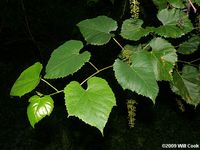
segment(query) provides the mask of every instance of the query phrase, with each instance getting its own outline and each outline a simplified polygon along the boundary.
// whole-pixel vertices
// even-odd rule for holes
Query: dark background
[[[120,22],[129,17],[127,0],[115,0],[114,4],[107,0],[101,0],[97,2],[82,0],[1,0],[0,3],[0,105],[0,149],[5,150],[105,150],[157,150],[162,149],[160,144],[167,143],[172,143],[200,144],[200,107],[195,108],[182,102],[185,107],[185,112],[181,112],[176,102],[177,96],[170,91],[169,83],[163,82],[159,82],[160,92],[155,105],[148,99],[143,97],[138,98],[135,127],[131,129],[128,126],[126,104],[126,99],[132,97],[128,91],[123,91],[115,79],[112,70],[108,70],[97,75],[106,78],[114,92],[117,100],[117,107],[114,107],[104,131],[104,138],[97,129],[88,125],[73,117],[67,118],[67,112],[65,108],[63,94],[54,96],[55,107],[50,117],[47,117],[38,123],[34,130],[30,125],[27,118],[26,111],[28,103],[28,99],[33,93],[27,94],[21,98],[9,96],[10,89],[21,72],[28,67],[38,61],[46,65],[52,51],[67,40],[75,39],[84,41],[76,25],[79,22],[87,18],[95,17],[98,15],[106,15]],[[112,41],[105,46],[85,46],[92,54],[91,60],[97,67],[102,68],[113,63],[121,49]],[[62,80],[50,80],[50,82],[60,89],[72,80],[82,81],[94,72],[93,68],[87,64],[78,73]],[[149,24],[156,22],[155,15],[157,10],[150,0],[142,1],[141,16]],[[53,92],[45,84],[41,83],[38,89],[45,92]],[[121,38],[117,37],[120,42],[124,44]]]

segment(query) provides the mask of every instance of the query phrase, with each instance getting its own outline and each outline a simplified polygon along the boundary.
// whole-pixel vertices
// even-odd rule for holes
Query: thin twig
[[[88,63],[97,71],[99,71],[99,70],[94,64],[89,61]]]
[[[42,78],[40,79],[52,88],[57,92],[60,91],[48,82]]]
[[[194,11],[195,14],[197,11],[197,10],[191,1],[192,0],[188,0],[190,4]]]
[[[101,72],[105,70],[113,67],[113,65],[109,65],[111,66],[108,66],[99,70],[91,75],[82,82],[81,83],[80,85],[82,85],[88,80],[92,77]]]
[[[32,41],[36,47],[37,49],[36,50],[37,52],[36,53],[38,56],[40,60],[41,61],[42,61],[42,57],[40,52],[40,48],[37,43],[30,29],[30,27],[27,15],[26,16],[26,11],[25,7],[24,2],[25,1],[21,0],[21,6],[24,13],[25,24],[28,31],[28,33]]]
[[[191,66],[197,67],[199,66],[191,63],[197,61],[197,60],[189,62],[180,60],[177,61],[180,63],[182,63],[187,64]]]
[[[197,61],[200,61],[200,58],[198,58],[192,61],[189,62],[192,63],[193,63]]]
[[[82,82],[81,83],[80,85],[82,85],[88,80],[92,77],[101,72],[112,67],[113,67],[113,65],[109,65],[111,66],[108,66],[99,70],[91,75]],[[41,78],[42,82],[43,81],[56,90],[57,91],[51,94],[49,94],[50,96],[58,94],[64,92],[64,90],[61,90],[59,91],[49,83],[45,80]]]
[[[148,45],[147,43],[143,49],[144,50],[150,45],[149,42]]]
[[[64,90],[60,90],[60,91],[55,92],[51,94],[48,95],[50,96],[54,95],[64,92]]]
[[[121,49],[124,49],[122,45],[113,37],[112,38],[117,44]]]

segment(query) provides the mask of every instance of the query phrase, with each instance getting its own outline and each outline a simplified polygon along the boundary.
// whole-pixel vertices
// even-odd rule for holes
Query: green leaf
[[[53,51],[46,67],[46,74],[44,77],[48,79],[52,79],[65,77],[76,72],[77,71],[88,61],[89,61],[90,57],[91,56],[89,52],[86,51],[80,54],[79,52],[83,47],[83,45],[81,41],[72,40],[65,42],[65,43]]]
[[[177,8],[181,8],[181,9],[185,8],[185,6],[182,0],[167,0],[173,7]]]
[[[159,12],[157,16],[160,21],[161,21],[163,25],[157,28],[154,28],[154,31],[161,36],[166,37],[176,38],[180,37],[193,30],[193,26],[187,15],[179,9],[175,9],[175,8],[173,9],[164,9]]]
[[[195,2],[199,7],[200,5],[200,0],[195,0]]]
[[[29,101],[30,103],[27,109],[27,113],[29,121],[32,127],[34,128],[34,125],[37,123],[46,116],[48,115],[48,117],[51,113],[54,107],[54,103],[52,99],[49,95],[43,96],[45,97],[40,97],[36,95],[35,95],[33,96],[29,99]]]
[[[103,135],[103,129],[109,117],[109,115],[112,109],[112,107],[116,105],[115,97],[112,91],[107,82],[103,79],[96,77],[92,77],[87,81],[88,85],[87,90],[83,89],[79,83],[75,81],[70,82],[65,88],[64,90],[65,96],[65,102],[69,116],[76,116],[80,119],[92,126],[94,126],[98,128],[101,132]]]
[[[157,6],[159,10],[163,9],[167,7],[167,0],[153,0],[153,3]]]
[[[171,83],[172,91],[181,96],[187,103],[195,106],[196,107],[200,102],[200,74],[199,72],[198,78],[191,78],[191,76],[188,77],[184,71],[182,75],[176,71],[174,71],[173,76],[173,82]],[[191,68],[190,70],[190,76],[191,74]],[[196,72],[195,70],[194,72]]]
[[[42,68],[42,64],[38,62],[34,64],[28,68],[23,71],[15,82],[11,90],[10,95],[13,96],[18,96],[20,97],[26,94],[27,93],[31,92],[39,83],[40,79],[40,75]]]
[[[87,19],[80,22],[76,25],[79,27],[80,31],[84,37],[87,42],[88,43],[94,45],[102,45],[108,43],[112,36],[111,31],[115,31],[117,28],[117,22],[111,18],[110,18],[106,16],[98,16],[98,17],[90,19]]]
[[[156,38],[152,40],[151,39],[150,46],[152,47],[151,56],[151,61],[152,65],[156,78],[156,80],[164,80],[168,81],[172,80],[172,74],[175,63],[177,60],[177,56],[175,48],[167,41],[161,38]]]
[[[132,91],[142,95],[150,98],[153,102],[154,104],[158,93],[158,86],[156,80],[151,63],[151,57],[149,53],[145,51],[139,51],[141,52],[136,52],[132,57],[132,63],[133,64],[129,65],[118,59],[115,62],[113,67],[115,74],[115,76],[118,82],[122,87],[124,89],[128,89]]]
[[[196,68],[192,66],[186,65],[185,64],[182,70],[182,77],[187,79],[188,80],[192,82],[200,85],[200,71]]]
[[[182,54],[185,54],[186,55],[194,53],[197,49],[198,51],[198,49],[200,42],[200,37],[196,35],[194,36],[193,36],[187,41],[186,41],[179,45],[179,47],[177,51],[178,52]]]
[[[133,40],[136,41],[140,39],[141,37],[146,36],[152,31],[151,28],[147,28],[145,29],[141,27],[143,23],[143,21],[139,19],[134,19],[130,18],[132,19],[128,19],[123,22],[121,31],[120,35],[124,38],[129,40]]]

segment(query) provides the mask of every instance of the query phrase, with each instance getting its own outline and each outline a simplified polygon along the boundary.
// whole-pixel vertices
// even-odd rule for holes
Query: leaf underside
[[[45,97],[40,97],[36,95],[35,95],[33,96],[29,99],[29,101],[30,103],[27,109],[27,113],[29,121],[32,127],[34,128],[35,124],[37,123],[46,116],[48,115],[48,117],[51,113],[54,107],[54,103],[52,99],[49,95],[43,96]]]

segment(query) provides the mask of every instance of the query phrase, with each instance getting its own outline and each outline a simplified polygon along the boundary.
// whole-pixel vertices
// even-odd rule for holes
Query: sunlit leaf
[[[52,99],[49,95],[42,97],[40,97],[36,95],[34,96],[32,96],[29,100],[30,103],[27,109],[27,113],[29,121],[32,127],[42,119],[46,116],[48,115],[48,117],[51,113],[54,107],[54,103]]]
[[[160,21],[161,21],[163,25],[159,27],[154,29],[155,32],[160,35],[164,37],[176,38],[180,37],[193,30],[193,26],[187,15],[179,9],[175,9],[175,8],[173,9],[164,9],[159,12],[157,16]]]
[[[92,126],[94,126],[100,130],[103,135],[103,130],[109,117],[109,115],[113,106],[116,105],[115,97],[111,89],[108,84],[105,80],[98,77],[92,77],[87,81],[88,85],[87,90],[83,89],[79,83],[75,81],[70,82],[65,88],[64,90],[65,96],[65,102],[66,106],[69,116],[75,116]]]
[[[23,71],[15,82],[11,90],[10,95],[13,96],[20,96],[20,97],[27,93],[31,92],[39,83],[40,79],[40,75],[42,68],[42,64],[38,62],[36,63]]]
[[[66,42],[65,43],[53,51],[46,67],[46,73],[45,78],[49,79],[53,79],[58,78],[65,77],[76,72],[77,71],[88,61],[89,61],[90,57],[91,56],[89,52],[86,51],[80,54],[79,52],[83,47],[83,45],[81,41],[71,40]]]
[[[158,87],[151,63],[151,57],[149,53],[145,51],[139,51],[141,52],[136,52],[132,57],[132,64],[130,64],[130,65],[118,59],[115,62],[113,67],[115,74],[115,76],[118,82],[122,87],[124,89],[128,89],[141,95],[148,97],[155,103],[155,98],[157,97],[158,91]]]
[[[178,52],[182,54],[185,54],[186,55],[194,53],[197,49],[198,51],[198,48],[200,44],[200,37],[196,35],[194,36],[193,36],[187,41],[186,41],[179,45],[179,47],[177,51]]]
[[[90,19],[87,19],[80,22],[76,25],[79,27],[80,31],[84,37],[88,44],[97,45],[102,45],[108,43],[112,36],[111,31],[115,31],[117,28],[117,22],[111,18],[110,18],[106,16],[98,16],[98,17]]]

